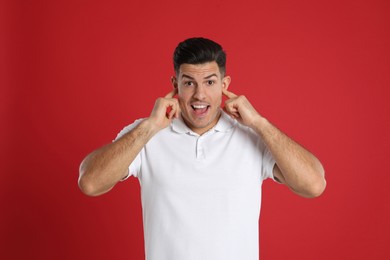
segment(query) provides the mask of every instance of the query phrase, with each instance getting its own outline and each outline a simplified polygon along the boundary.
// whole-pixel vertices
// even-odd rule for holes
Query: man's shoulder
[[[146,118],[142,118],[138,119],[126,126],[118,133],[114,141],[120,138],[124,135],[132,130],[144,120]]]

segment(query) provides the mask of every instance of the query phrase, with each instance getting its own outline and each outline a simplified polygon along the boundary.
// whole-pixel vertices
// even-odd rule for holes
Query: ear
[[[225,76],[222,80],[222,88],[227,90],[230,84],[231,80],[230,76]]]
[[[175,76],[172,76],[171,79],[172,86],[176,89],[178,88],[178,85],[177,80]]]

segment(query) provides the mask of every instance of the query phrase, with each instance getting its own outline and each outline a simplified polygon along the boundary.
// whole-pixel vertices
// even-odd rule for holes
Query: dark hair
[[[180,65],[183,64],[201,64],[214,61],[217,63],[222,76],[226,73],[226,54],[221,45],[211,40],[200,37],[195,38],[190,38],[178,44],[174,52],[173,57],[174,69],[177,75],[179,73]]]

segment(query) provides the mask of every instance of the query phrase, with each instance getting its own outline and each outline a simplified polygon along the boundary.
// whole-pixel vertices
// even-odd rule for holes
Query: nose
[[[205,99],[206,95],[205,91],[206,91],[204,86],[203,86],[200,85],[195,88],[194,97],[196,99],[201,100]]]

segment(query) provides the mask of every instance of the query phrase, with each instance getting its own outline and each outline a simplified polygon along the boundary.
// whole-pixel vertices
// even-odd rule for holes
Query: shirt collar
[[[209,131],[223,132],[227,132],[231,130],[234,125],[237,124],[237,121],[233,119],[228,115],[221,109],[221,115],[216,125],[211,129]],[[195,135],[199,135],[195,133],[185,124],[185,123],[181,115],[178,119],[174,119],[171,124],[171,129],[176,132],[182,134],[186,134],[184,133]]]

